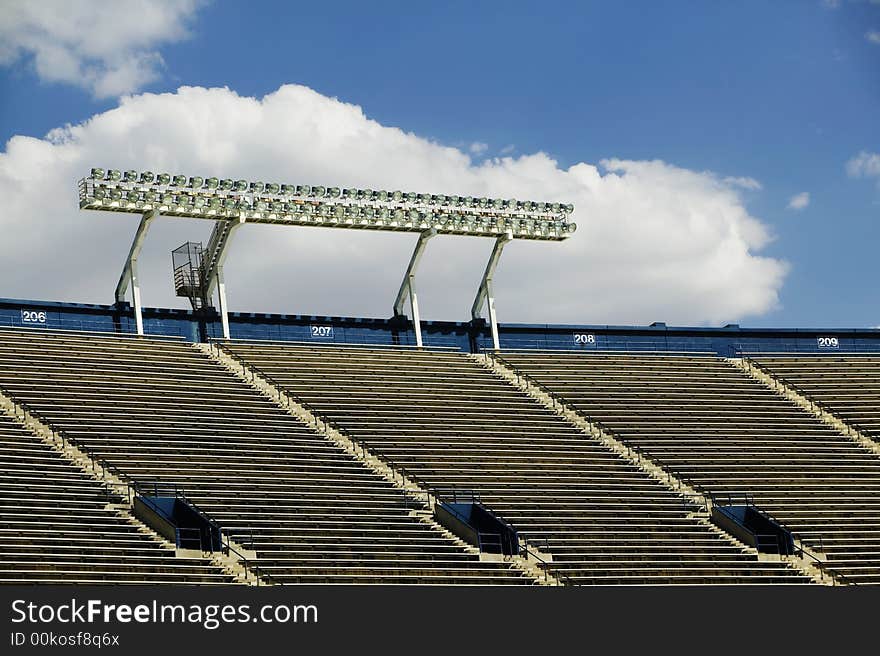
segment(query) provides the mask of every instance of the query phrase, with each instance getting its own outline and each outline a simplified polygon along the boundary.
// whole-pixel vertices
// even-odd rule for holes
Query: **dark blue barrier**
[[[505,350],[537,349],[584,351],[679,351],[737,357],[743,353],[781,352],[825,354],[848,353],[880,353],[880,329],[796,329],[744,328],[732,323],[722,327],[676,327],[657,322],[646,326],[530,324],[500,324],[500,346]],[[305,342],[316,344],[353,344],[395,346],[414,346],[415,340],[411,322],[403,316],[391,319],[234,312],[228,315],[232,339]],[[0,299],[0,327],[101,332],[131,335],[136,330],[133,312],[130,304],[96,305],[30,300]],[[144,329],[148,335],[181,337],[190,341],[205,341],[222,335],[220,315],[211,307],[199,311],[165,308],[143,308]],[[492,338],[485,321],[481,319],[470,322],[422,321],[424,345],[431,347],[455,347],[466,352],[478,352],[492,348]]]
[[[204,515],[179,496],[149,496],[138,494],[134,500],[134,515],[181,549],[197,549],[208,552],[222,551],[222,533],[218,526],[209,521]]]
[[[508,555],[515,555],[519,553],[519,542],[516,530],[493,513],[479,502],[448,502],[438,501],[433,512],[438,522],[463,540],[479,548],[481,552]]]
[[[712,522],[744,543],[755,548],[758,552],[788,555],[796,553],[792,533],[753,505],[714,505],[712,511]]]

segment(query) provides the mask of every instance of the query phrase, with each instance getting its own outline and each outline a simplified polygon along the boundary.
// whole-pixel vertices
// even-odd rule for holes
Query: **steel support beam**
[[[141,250],[148,231],[151,224],[159,215],[158,211],[152,210],[142,216],[131,246],[129,254],[115,291],[115,298],[117,303],[124,302],[127,289],[131,285],[136,326],[138,335],[144,335],[140,290],[137,266],[137,260]]]
[[[479,287],[476,297],[472,306],[471,313],[473,319],[479,319],[484,302],[487,306],[494,349],[499,350],[500,346],[492,283],[493,277],[504,247],[513,237],[511,232],[497,237]]]
[[[405,302],[408,296],[411,308],[417,347],[423,347],[418,302],[415,284],[415,277],[417,268],[429,240],[437,234],[437,230],[432,228],[421,233],[415,247],[394,304],[394,316],[402,316]]]
[[[223,268],[234,233],[244,224],[246,218],[242,217],[217,223],[208,242],[208,248],[203,254],[203,262],[206,285],[206,299],[211,299],[215,286],[218,293],[218,310],[220,314],[224,340],[230,340],[230,334],[225,286],[223,275]]]

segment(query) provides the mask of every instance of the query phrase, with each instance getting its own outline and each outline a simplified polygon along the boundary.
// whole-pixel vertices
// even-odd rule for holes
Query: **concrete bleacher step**
[[[340,572],[333,570],[335,558],[354,568],[358,559],[373,564],[375,552],[388,556],[374,576],[346,575],[353,582],[453,583],[486,585],[531,584],[535,581],[518,570],[482,564],[471,548],[422,517],[413,515],[401,492],[352,456],[196,349],[182,342],[100,338],[77,335],[39,335],[14,331],[0,335],[0,385],[35,409],[50,425],[144,484],[156,479],[184,487],[189,498],[220,520],[236,543],[257,549],[258,557],[283,563],[284,553],[310,549],[309,567],[273,568],[270,574],[276,582],[340,581]],[[45,485],[40,498],[51,500],[57,488]],[[9,472],[12,477],[27,468],[15,467]],[[104,544],[101,553],[112,552],[111,544]],[[144,539],[136,531],[129,540]]]

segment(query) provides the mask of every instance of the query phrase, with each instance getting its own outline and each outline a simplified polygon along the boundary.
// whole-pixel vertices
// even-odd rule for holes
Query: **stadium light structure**
[[[491,280],[504,244],[516,239],[559,241],[569,238],[577,228],[569,219],[574,206],[563,203],[366,189],[284,184],[161,173],[96,169],[79,181],[80,209],[139,214],[142,218],[116,291],[116,302],[122,302],[131,283],[138,333],[143,334],[136,259],[151,223],[160,215],[213,220],[216,224],[204,254],[204,281],[209,299],[217,288],[224,338],[230,338],[222,268],[232,235],[245,223],[409,232],[420,236],[393,308],[396,315],[402,315],[407,296],[410,302],[417,345],[422,345],[415,281],[416,268],[429,238],[439,234],[496,238],[496,243],[472,308],[472,317],[477,320],[486,302],[495,347],[499,348]]]

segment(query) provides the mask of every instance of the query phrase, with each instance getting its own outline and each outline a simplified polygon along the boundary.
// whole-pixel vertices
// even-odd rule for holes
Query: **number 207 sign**
[[[310,325],[310,335],[312,338],[323,339],[332,339],[334,335],[333,326],[328,326]]]

